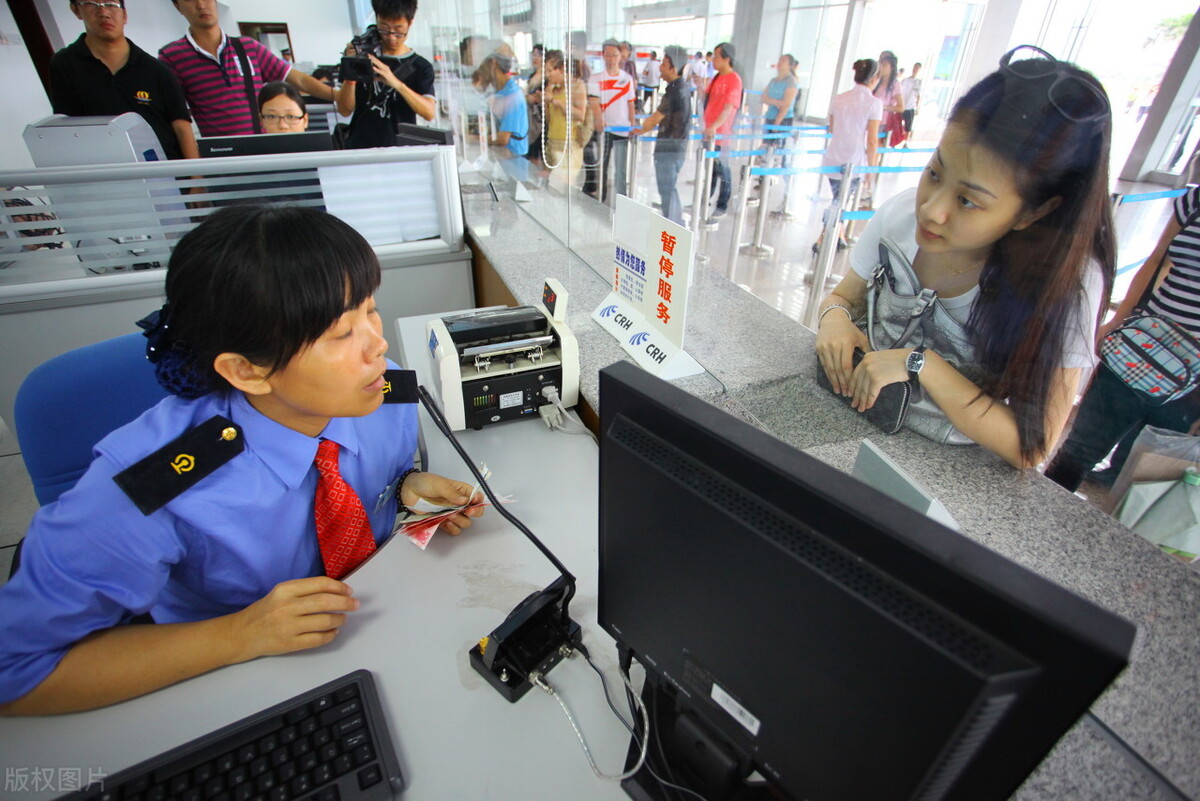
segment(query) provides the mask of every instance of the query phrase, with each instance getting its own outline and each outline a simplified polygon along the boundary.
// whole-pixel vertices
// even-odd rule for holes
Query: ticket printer
[[[443,412],[453,430],[479,429],[488,424],[537,415],[538,409],[556,396],[565,408],[577,405],[579,388],[579,361],[577,340],[565,324],[565,316],[532,305],[478,310],[434,319],[426,325],[427,340]]]

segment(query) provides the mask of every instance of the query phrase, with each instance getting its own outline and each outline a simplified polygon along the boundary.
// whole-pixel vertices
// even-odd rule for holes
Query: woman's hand
[[[869,341],[865,334],[851,321],[849,314],[840,309],[835,309],[826,313],[820,322],[816,343],[816,351],[821,365],[830,381],[833,391],[846,397],[851,395],[851,376],[854,371],[853,354],[855,348],[869,351]]]
[[[401,490],[401,502],[407,507],[411,508],[421,499],[437,506],[448,507],[457,507],[468,503],[479,504],[484,500],[480,492],[471,497],[472,486],[464,482],[452,480],[433,473],[416,472],[410,474],[405,480]],[[472,519],[482,516],[484,510],[481,505],[455,514],[441,523],[441,530],[452,535],[457,535],[471,525]]]
[[[851,406],[861,413],[872,407],[884,387],[891,384],[908,381],[907,358],[912,349],[903,348],[869,352],[863,358],[853,372],[851,379]]]
[[[335,637],[338,629],[346,620],[346,613],[359,608],[359,601],[353,598],[350,586],[332,578],[321,576],[278,583],[265,597],[229,617],[235,641],[240,644],[243,658],[247,660],[262,656],[287,653],[325,645]]]

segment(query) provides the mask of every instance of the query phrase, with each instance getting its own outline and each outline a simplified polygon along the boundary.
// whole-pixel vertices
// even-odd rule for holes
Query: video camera
[[[368,55],[372,55],[385,62],[400,81],[406,81],[412,71],[412,59],[402,59],[382,54],[382,41],[376,26],[372,24],[360,35],[354,37],[350,42],[355,54],[351,56],[343,56],[340,64],[339,81],[368,81],[375,80],[376,76]]]

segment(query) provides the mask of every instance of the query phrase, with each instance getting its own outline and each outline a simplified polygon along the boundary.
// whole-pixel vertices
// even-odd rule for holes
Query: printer
[[[540,407],[551,402],[555,392],[565,408],[578,404],[579,364],[577,340],[565,324],[565,313],[556,314],[533,305],[484,309],[432,319],[426,326],[427,341],[443,412],[453,430],[479,429],[488,424],[536,415]]]

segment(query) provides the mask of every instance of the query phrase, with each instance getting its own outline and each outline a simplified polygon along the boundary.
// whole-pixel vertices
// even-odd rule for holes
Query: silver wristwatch
[[[906,362],[906,367],[910,381],[919,382],[919,375],[925,364],[925,347],[922,345],[913,349],[907,357]]]

